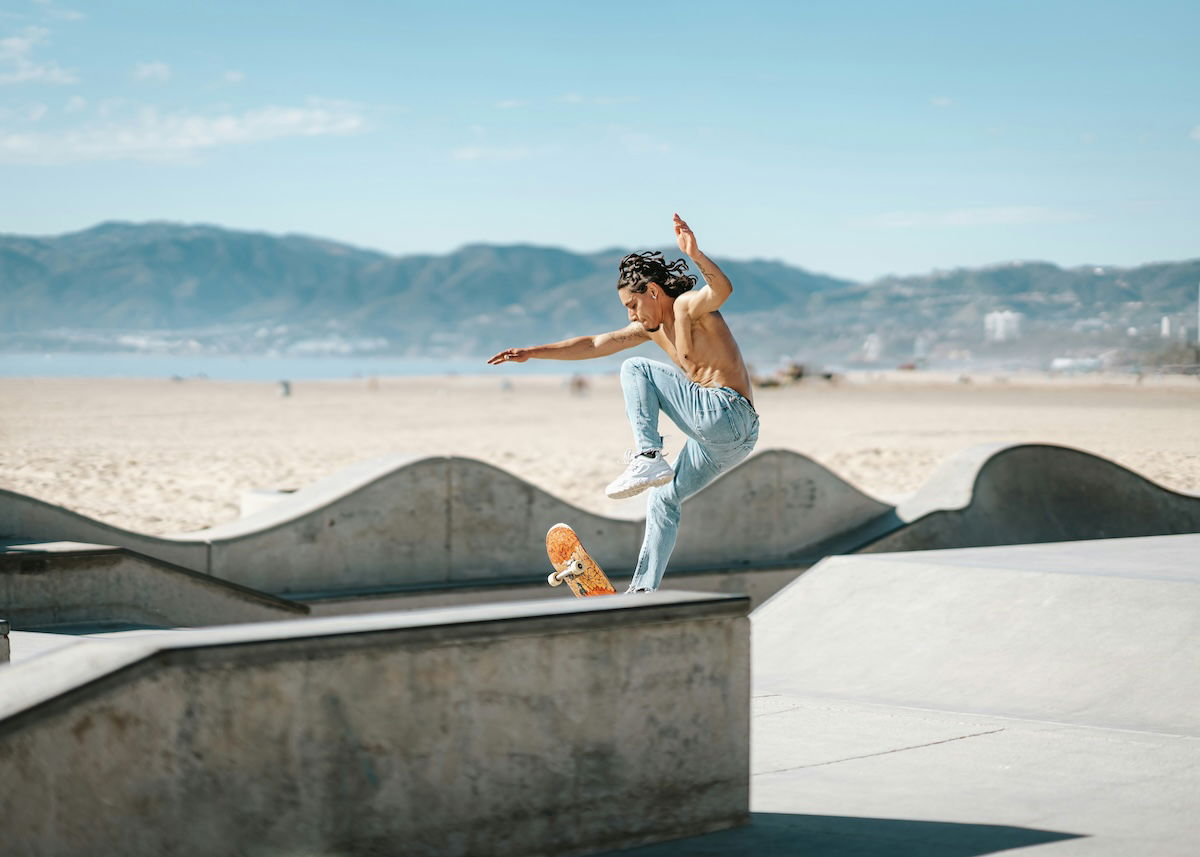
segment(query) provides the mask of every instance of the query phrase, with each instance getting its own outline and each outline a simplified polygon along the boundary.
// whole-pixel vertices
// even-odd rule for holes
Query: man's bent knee
[[[626,376],[636,372],[640,372],[645,370],[651,362],[647,357],[636,356],[625,359],[622,363],[621,368],[621,375]]]
[[[666,485],[660,486],[651,490],[648,500],[647,514],[656,514],[678,522],[680,513],[680,501],[676,486],[673,482]]]

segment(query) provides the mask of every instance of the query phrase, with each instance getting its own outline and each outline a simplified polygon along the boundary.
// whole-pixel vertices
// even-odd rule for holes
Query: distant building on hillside
[[[985,334],[985,340],[989,342],[1005,342],[1018,339],[1021,335],[1021,322],[1024,316],[1020,313],[1008,310],[1001,310],[988,313],[984,318]]]

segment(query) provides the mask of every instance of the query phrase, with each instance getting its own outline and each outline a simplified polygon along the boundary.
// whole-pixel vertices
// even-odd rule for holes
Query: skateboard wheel
[[[559,577],[559,572],[555,571],[549,574],[547,580],[550,586],[557,586],[561,585],[562,581]]]

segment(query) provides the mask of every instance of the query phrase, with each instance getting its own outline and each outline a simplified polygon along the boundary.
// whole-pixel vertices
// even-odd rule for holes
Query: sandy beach
[[[297,489],[360,460],[391,454],[452,454],[479,458],[525,478],[582,508],[606,514],[639,515],[645,500],[609,501],[602,487],[620,471],[631,440],[616,376],[593,377],[586,395],[572,395],[565,378],[522,375],[511,367],[489,375],[296,383],[286,399],[273,383],[112,379],[0,379],[0,488],[24,493],[123,527],[157,534],[195,530],[237,518],[242,495],[255,489]],[[755,391],[762,422],[759,449],[788,448],[804,453],[876,497],[891,501],[919,487],[946,458],[972,445],[991,442],[1046,442],[1068,445],[1106,456],[1173,490],[1200,493],[1200,383],[1194,378],[1077,377],[1073,378],[973,376],[967,384],[952,375],[889,373]],[[678,449],[686,438],[663,418],[668,454]]]

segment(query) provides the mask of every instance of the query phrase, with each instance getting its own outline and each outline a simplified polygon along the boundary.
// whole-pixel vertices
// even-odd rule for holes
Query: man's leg
[[[749,405],[733,404],[723,394],[697,386],[672,366],[642,358],[630,358],[622,364],[621,379],[628,414],[635,438],[635,453],[661,449],[662,438],[657,429],[659,413],[664,412],[689,438],[677,457],[672,481],[652,490],[648,501],[645,536],[629,591],[658,589],[677,538],[681,502],[698,491],[722,472],[743,460],[752,449],[758,434],[758,418]],[[702,432],[715,442],[705,442]]]
[[[659,412],[664,410],[670,419],[692,438],[697,438],[684,414],[694,411],[697,403],[694,383],[672,366],[640,357],[624,360],[621,368],[620,377],[628,418],[634,434],[634,454],[662,450],[662,437],[658,430]]]
[[[699,388],[677,369],[662,363],[641,358],[631,358],[622,363],[621,380],[627,413],[634,435],[634,450],[626,468],[605,490],[606,495],[614,499],[630,497],[656,486],[667,484],[674,478],[674,472],[661,454],[662,438],[658,430],[659,415],[661,410],[691,437],[696,437],[690,416],[699,410]]]
[[[697,440],[689,439],[681,450],[676,460],[674,480],[668,484],[652,489],[648,500],[644,538],[637,564],[628,591],[652,591],[658,588],[675,545],[680,521],[680,505],[685,498],[694,494],[721,472],[721,468],[706,453]]]

